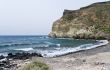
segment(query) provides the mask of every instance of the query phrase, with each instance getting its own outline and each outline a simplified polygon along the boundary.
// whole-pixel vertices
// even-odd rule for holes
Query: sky
[[[93,3],[98,2],[109,1],[107,0],[0,0],[0,35],[47,35],[51,30],[53,22],[61,17],[63,13],[64,9],[73,10],[75,10],[85,6],[87,6]]]

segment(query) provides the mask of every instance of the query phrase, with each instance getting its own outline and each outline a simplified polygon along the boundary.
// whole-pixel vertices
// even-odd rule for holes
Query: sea
[[[9,53],[20,53],[24,52],[33,53],[33,52],[41,54],[44,57],[54,57],[63,55],[74,52],[82,50],[85,50],[95,48],[99,46],[107,44],[109,42],[106,40],[91,40],[81,39],[65,38],[50,38],[46,35],[37,35],[35,36],[0,36],[0,55],[8,56],[6,55]]]

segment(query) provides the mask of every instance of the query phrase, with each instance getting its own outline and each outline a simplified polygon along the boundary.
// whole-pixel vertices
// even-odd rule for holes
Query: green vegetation
[[[67,14],[69,15],[64,15],[66,16],[62,18],[65,20],[66,20],[70,21],[74,18],[72,14]]]
[[[49,68],[45,63],[38,61],[34,61],[29,64],[23,66],[18,70],[49,70]]]
[[[103,31],[109,33],[110,33],[110,28],[102,28]]]
[[[68,13],[70,14],[67,14],[62,17],[64,22],[66,22],[70,23],[73,19],[77,17],[77,15],[72,13]]]

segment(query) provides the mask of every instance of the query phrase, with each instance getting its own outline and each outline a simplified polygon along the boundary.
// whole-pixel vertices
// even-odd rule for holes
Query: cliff
[[[109,39],[110,37],[110,1],[106,2],[103,2],[95,3],[86,7],[81,8],[78,10],[64,10],[63,16],[59,19],[54,22],[52,28],[52,30],[49,35],[50,37],[61,38],[71,38],[86,39],[106,39],[104,38]]]

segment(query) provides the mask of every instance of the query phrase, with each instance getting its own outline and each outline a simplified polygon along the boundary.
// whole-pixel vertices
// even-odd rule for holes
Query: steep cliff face
[[[60,38],[64,37],[69,38],[67,37],[71,38],[88,39],[99,39],[108,38],[106,39],[110,38],[109,35],[110,37],[110,1],[107,2],[95,3],[89,6],[81,8],[78,10],[64,10],[63,16],[59,19],[53,23],[52,29],[52,33],[51,31],[49,35],[51,37],[62,37]]]

